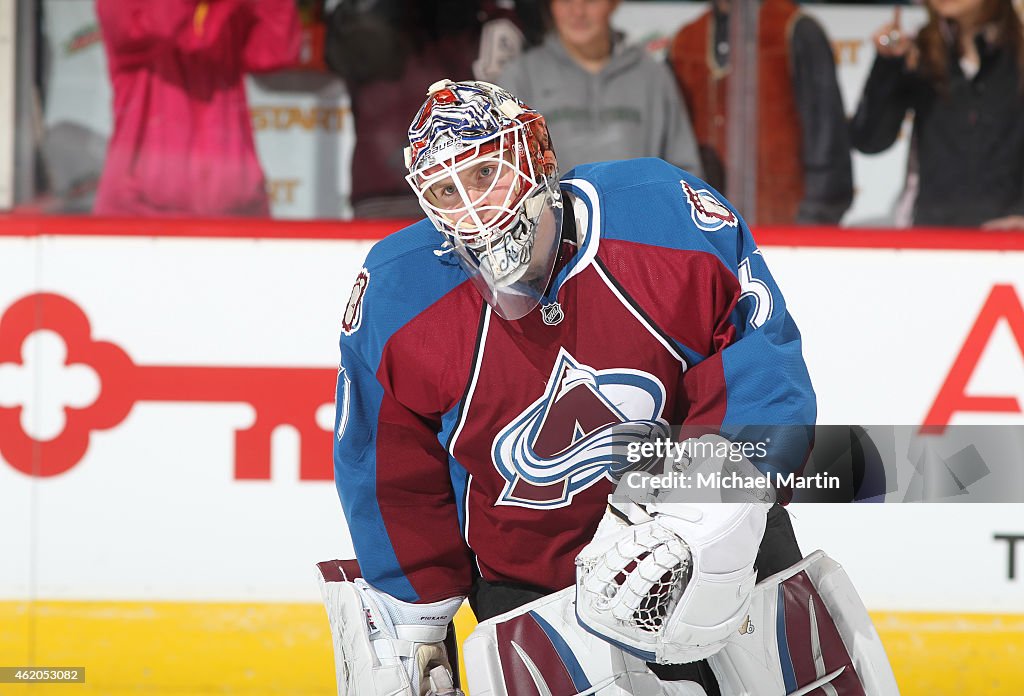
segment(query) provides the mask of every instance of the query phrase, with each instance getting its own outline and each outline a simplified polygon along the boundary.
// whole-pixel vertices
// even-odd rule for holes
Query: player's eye
[[[457,189],[453,182],[449,181],[437,184],[431,187],[431,192],[436,199],[442,201],[451,200],[457,193]]]

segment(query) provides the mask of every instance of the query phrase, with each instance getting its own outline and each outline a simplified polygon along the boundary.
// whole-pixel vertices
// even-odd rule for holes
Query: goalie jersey
[[[504,321],[486,305],[431,222],[423,220],[375,244],[356,280],[343,317],[334,447],[335,480],[363,574],[369,584],[403,601],[428,602],[468,593],[475,573],[492,582],[517,582],[554,591],[574,583],[574,557],[592,537],[623,464],[622,438],[668,435],[670,426],[813,425],[816,401],[802,356],[799,333],[747,227],[727,202],[704,182],[658,159],[642,159],[579,166],[561,181],[566,214],[576,217],[576,244],[565,245],[544,305],[518,321]],[[799,469],[806,454],[806,438],[757,466],[783,473]]]

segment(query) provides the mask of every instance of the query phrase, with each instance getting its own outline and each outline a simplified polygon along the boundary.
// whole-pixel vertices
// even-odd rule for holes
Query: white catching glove
[[[614,496],[593,540],[577,555],[577,616],[582,626],[649,662],[673,664],[702,660],[719,650],[744,619],[756,578],[754,562],[764,530],[769,503],[754,502],[734,503],[673,502],[670,494],[649,496],[643,503],[614,502],[623,495]]]
[[[691,556],[688,547],[679,537],[653,517],[634,526],[621,517],[619,508],[610,508],[602,519],[593,541],[584,548],[575,560],[578,570],[577,589],[592,601],[593,609],[624,626],[630,626],[638,631],[657,632],[681,596],[690,576]]]

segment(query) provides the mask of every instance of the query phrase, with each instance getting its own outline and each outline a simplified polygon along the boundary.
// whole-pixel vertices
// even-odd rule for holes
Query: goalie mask
[[[484,82],[443,80],[429,87],[428,97],[409,127],[410,147],[406,149],[407,178],[429,220],[446,236],[473,284],[492,308],[504,319],[517,320],[539,305],[549,283],[559,247],[562,218],[562,201],[558,186],[557,166],[544,118],[501,87]]]

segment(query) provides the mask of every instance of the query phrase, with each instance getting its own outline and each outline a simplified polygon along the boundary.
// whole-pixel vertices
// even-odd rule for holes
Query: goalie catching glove
[[[658,512],[635,524],[620,508],[610,506],[594,538],[577,557],[577,613],[581,626],[649,662],[671,664],[698,661],[715,653],[744,620],[756,578],[754,561],[765,526],[767,504],[681,504],[672,513]],[[639,508],[632,513],[632,519],[637,521]]]
[[[576,611],[582,627],[648,662],[675,664],[701,660],[717,652],[745,619],[756,577],[754,562],[764,532],[770,503],[756,501],[736,503],[681,502],[675,490],[639,495],[635,488],[625,489],[620,485],[592,540],[577,556]],[[723,465],[723,461],[702,462],[701,467]]]

